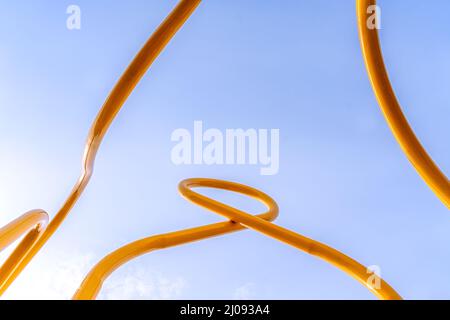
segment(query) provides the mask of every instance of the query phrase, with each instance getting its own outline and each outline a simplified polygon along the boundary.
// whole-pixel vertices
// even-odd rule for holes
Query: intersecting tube
[[[358,281],[380,299],[398,300],[402,298],[390,285],[380,278],[374,275],[378,281],[373,281],[381,285],[373,285],[368,279],[368,269],[356,261],[339,251],[317,241],[308,238],[282,227],[260,218],[230,207],[207,197],[192,190],[193,188],[204,187],[216,188],[216,181],[208,179],[189,179],[180,183],[179,189],[182,195],[188,200],[200,206],[241,224],[250,229],[261,233],[267,236],[296,248],[309,254],[322,259],[343,271]]]
[[[262,192],[247,186],[226,181],[201,178],[203,179],[189,179],[180,183],[179,188],[181,194],[188,200],[197,205],[230,219],[229,222],[219,223],[146,238],[127,245],[113,252],[97,264],[88,275],[73,298],[82,300],[95,299],[103,283],[110,274],[127,262],[139,256],[149,252],[189,243],[249,228],[301,250],[307,253],[318,257],[337,267],[360,282],[380,299],[401,299],[400,295],[388,284],[376,275],[377,281],[372,282],[368,281],[369,275],[366,267],[340,252],[323,244],[271,223],[277,217],[278,207],[275,201]],[[197,187],[216,188],[244,194],[260,201],[266,205],[268,211],[262,215],[254,216],[190,190]]]
[[[77,292],[73,298],[77,300],[84,300],[95,299],[103,283],[111,273],[127,262],[152,251],[164,249],[235,232],[240,231],[246,228],[240,224],[228,221],[170,233],[150,237],[129,244],[113,252],[100,261],[92,270],[85,279]],[[224,181],[208,179],[203,179],[205,186],[212,185],[216,188],[237,192],[251,197],[263,203],[267,208],[266,212],[258,216],[258,218],[267,221],[273,221],[278,215],[278,206],[274,200],[266,194],[253,188],[240,184]],[[239,211],[233,207],[226,206],[226,210],[233,212]]]
[[[410,126],[403,112],[390,82],[387,70],[384,62],[377,28],[370,28],[367,24],[369,16],[374,13],[368,9],[376,4],[377,0],[356,0],[359,31],[361,44],[364,58],[371,83],[379,104],[383,112],[385,118],[402,149],[419,174],[427,184],[448,209],[450,209],[450,182],[446,176],[435,163],[423,147]]]
[[[255,189],[234,183],[208,179],[191,179],[180,183],[180,191],[184,197],[196,204],[230,219],[230,221],[143,239],[128,245],[116,251],[101,261],[87,277],[73,298],[80,299],[88,299],[95,298],[103,282],[114,270],[133,258],[150,251],[174,246],[249,228],[271,237],[308,253],[319,257],[341,269],[363,284],[377,296],[384,299],[400,299],[399,295],[386,283],[380,279],[381,286],[376,288],[367,281],[367,269],[354,260],[332,248],[271,223],[278,213],[278,206],[270,197]],[[111,123],[137,84],[159,54],[200,3],[200,0],[181,0],[178,5],[155,32],[137,55],[110,94],[92,126],[87,140],[83,162],[83,170],[79,179],[65,203],[45,230],[46,214],[38,210],[19,219],[0,230],[0,249],[11,243],[23,234],[35,226],[25,237],[0,270],[0,294],[2,294],[55,232],[79,198],[92,176],[95,158],[101,142]],[[207,187],[224,189],[245,194],[258,199],[267,205],[268,211],[264,214],[256,217],[201,195],[190,189],[197,187]]]

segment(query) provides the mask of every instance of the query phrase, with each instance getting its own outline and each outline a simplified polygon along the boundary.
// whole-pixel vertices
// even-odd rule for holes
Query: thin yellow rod
[[[33,246],[22,252],[16,252],[20,249],[26,249],[20,246],[8,259],[0,269],[0,296],[4,292],[55,232],[64,220],[79,198],[89,182],[93,172],[95,158],[103,138],[115,117],[133,90],[149,68],[168,43],[200,4],[201,0],[181,0],[169,15],[152,35],[131,63],[112,91],[101,109],[90,130],[87,140],[82,165],[82,171],[79,179],[66,201],[42,234],[32,245]],[[16,258],[22,256],[21,260]]]
[[[147,238],[129,244],[115,251],[100,261],[91,271],[85,279],[73,298],[79,300],[95,299],[107,277],[118,268],[127,262],[143,254],[153,251],[189,243],[249,228],[310,254],[316,256],[337,267],[361,283],[380,299],[401,299],[400,295],[387,283],[376,275],[371,275],[377,279],[369,282],[368,269],[351,258],[340,252],[323,244],[271,223],[276,217],[278,213],[278,206],[269,196],[257,190],[244,185],[225,181],[209,179],[189,179],[180,183],[179,188],[181,194],[188,200],[197,205],[230,219],[230,222],[219,223]],[[195,192],[191,189],[198,187],[217,188],[245,194],[262,202],[267,206],[268,210],[264,215],[254,216]]]
[[[449,210],[450,208],[450,181],[446,176],[434,162],[423,147],[410,126],[404,114],[393,90],[383,58],[378,31],[376,28],[369,28],[367,22],[370,15],[368,12],[368,7],[376,5],[376,0],[356,0],[357,8],[358,25],[362,50],[366,66],[372,86],[379,104],[386,120],[396,139],[404,152],[421,177]]]

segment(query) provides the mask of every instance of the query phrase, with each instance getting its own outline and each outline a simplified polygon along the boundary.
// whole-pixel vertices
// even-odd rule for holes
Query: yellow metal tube
[[[96,297],[104,280],[117,268],[138,256],[151,251],[175,246],[249,228],[325,260],[348,274],[360,282],[378,297],[384,299],[402,299],[386,282],[378,278],[381,286],[376,288],[368,280],[367,268],[340,252],[323,244],[271,223],[278,213],[278,206],[269,196],[255,189],[235,183],[209,179],[190,179],[181,183],[179,187],[182,195],[194,203],[226,217],[229,221],[151,237],[137,241],[123,247],[104,258],[89,274],[75,295],[74,299],[92,299]],[[137,84],[154,61],[167,44],[194,11],[201,1],[197,0],[181,0],[177,6],[149,39],[122,76],[105,102],[92,126],[88,136],[83,161],[82,173],[65,203],[45,230],[46,214],[40,210],[23,216],[0,230],[0,250],[9,245],[25,233],[29,231],[14,252],[0,269],[0,295],[2,294],[55,232],[79,198],[92,176],[95,158],[102,140],[115,117]],[[216,201],[191,190],[198,187],[218,188],[241,193],[262,201],[268,208],[267,212],[258,216],[254,216],[222,203]],[[402,120],[395,120],[399,113],[391,111],[394,115],[394,127],[402,127]],[[375,3],[374,1],[365,1],[357,5]],[[366,35],[362,35],[363,50]],[[406,136],[410,137],[406,129]],[[398,110],[402,115],[399,105]]]
[[[22,236],[31,230],[36,229],[40,232],[46,228],[48,221],[48,217],[47,213],[41,210],[33,210],[23,215],[0,229],[0,252],[17,240]]]
[[[134,242],[115,251],[106,257],[92,269],[73,298],[82,300],[95,299],[103,283],[110,274],[125,263],[143,254],[156,250],[180,245],[248,228],[259,232],[324,260],[340,269],[357,280],[379,298],[384,299],[401,299],[400,295],[388,284],[376,275],[372,275],[379,281],[370,282],[367,268],[340,252],[323,244],[271,223],[276,217],[278,213],[278,206],[269,196],[257,190],[244,185],[225,181],[210,179],[189,179],[180,183],[179,188],[181,194],[188,200],[199,206],[228,218],[230,222],[219,223],[157,236],[148,238]],[[269,210],[265,214],[258,216],[254,216],[195,192],[191,189],[197,187],[217,188],[244,194],[263,202]],[[379,287],[373,284],[380,283]]]
[[[264,220],[211,199],[192,190],[193,188],[206,187],[217,188],[217,182],[209,179],[189,179],[180,183],[179,188],[182,195],[188,200],[208,210],[212,211],[241,224],[248,228],[287,244],[307,253],[318,257],[340,269],[352,277],[356,279],[380,299],[401,299],[400,295],[388,284],[383,280],[378,278],[381,285],[377,288],[368,281],[368,269],[348,256],[326,245]]]
[[[103,283],[111,273],[124,264],[133,259],[144,254],[154,251],[181,245],[222,235],[243,230],[246,228],[240,224],[228,221],[165,234],[146,238],[129,244],[115,251],[107,256],[98,263],[87,276],[72,299],[79,300],[88,300],[95,299]],[[267,195],[262,192],[247,186],[235,183],[217,180],[208,179],[207,181],[213,184],[218,188],[232,191],[247,195],[256,199],[263,203],[267,207],[267,211],[257,217],[266,221],[273,221],[278,215],[278,207],[275,201]],[[227,207],[232,211],[237,209]]]
[[[49,219],[47,213],[41,210],[33,210],[23,215],[0,229],[0,252],[24,235],[24,237],[5,263],[2,266],[0,270],[0,274],[6,274],[14,272],[15,269],[18,263],[23,260],[25,256],[36,243],[46,228]]]
[[[383,58],[378,31],[376,28],[369,28],[367,24],[369,17],[374,12],[367,10],[372,6],[376,5],[376,0],[356,0],[359,32],[362,50],[366,66],[372,86],[379,104],[386,120],[390,128],[403,151],[422,178],[449,210],[450,208],[450,181],[435,163],[423,147],[408,122],[404,114],[393,90]]]
[[[4,292],[31,260],[40,250],[59,227],[75,204],[89,182],[93,172],[95,158],[101,142],[110,125],[121,108],[142,77],[168,43],[199,5],[202,0],[180,0],[180,2],[152,35],[131,63],[110,94],[101,109],[90,130],[87,140],[82,165],[82,172],[79,179],[62,207],[57,213],[46,229],[27,251],[15,255],[11,255],[5,263],[0,269],[0,296]],[[17,255],[22,255],[22,259],[17,259]]]

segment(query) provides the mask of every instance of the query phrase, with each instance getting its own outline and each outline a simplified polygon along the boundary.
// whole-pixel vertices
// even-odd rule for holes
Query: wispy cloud
[[[94,266],[98,259],[94,254],[73,254],[61,253],[51,258],[47,257],[34,261],[8,290],[2,298],[9,300],[25,300],[29,299],[58,300],[70,299],[76,291],[89,270]],[[181,277],[170,278],[157,271],[147,268],[144,263],[137,266],[125,266],[116,272],[106,281],[98,298],[103,299],[174,299],[180,296],[186,287],[186,281]]]
[[[169,278],[142,265],[137,266],[125,267],[118,271],[117,275],[112,275],[111,279],[104,284],[102,292],[99,297],[99,299],[170,299],[175,299],[181,295],[187,284],[183,278],[177,277],[173,279]]]
[[[45,258],[33,261],[23,273],[6,292],[3,298],[10,300],[18,300],[37,299],[50,300],[55,299],[59,300],[68,299],[73,295],[86,274],[94,263],[94,254],[75,254],[71,255],[64,253],[58,255],[52,259]]]
[[[233,294],[234,299],[243,300],[251,300],[254,295],[254,291],[255,285],[252,283],[247,283],[239,287],[235,290],[234,295]]]

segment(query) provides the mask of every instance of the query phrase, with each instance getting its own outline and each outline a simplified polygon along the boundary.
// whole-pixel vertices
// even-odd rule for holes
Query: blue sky
[[[337,248],[366,265],[379,265],[383,277],[406,299],[450,298],[449,212],[421,180],[399,148],[380,113],[368,80],[359,48],[354,0],[326,0],[284,1],[204,1],[140,83],[113,124],[99,152],[93,181],[66,221],[4,298],[70,298],[88,269],[108,253],[126,243],[147,236],[220,221],[218,217],[186,202],[177,194],[177,182],[189,177],[210,177],[246,183],[269,193],[280,205],[280,216],[276,223]],[[68,194],[79,174],[80,161],[88,128],[110,90],[137,51],[175,4],[175,0],[86,1],[1,1],[0,26],[0,226],[32,208],[43,208],[53,216]],[[251,231],[146,255],[121,269],[106,283],[101,298],[145,298],[372,299],[372,295],[358,283],[328,264]],[[406,115],[428,151],[445,172],[450,172],[449,124],[450,76],[448,11],[450,2],[443,0],[429,2],[383,0],[381,40],[391,78]],[[281,136],[280,169],[278,176],[261,176],[255,166],[175,166],[170,160],[172,130],[192,127],[195,120],[202,120],[207,128],[279,128]],[[261,205],[242,197],[218,192],[207,193],[256,214],[262,210]],[[82,30],[69,32],[66,27],[66,7],[77,3],[82,11]]]

